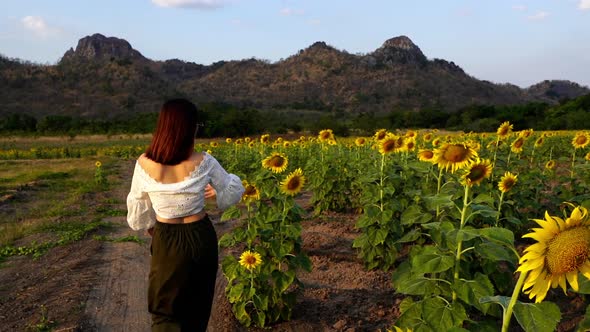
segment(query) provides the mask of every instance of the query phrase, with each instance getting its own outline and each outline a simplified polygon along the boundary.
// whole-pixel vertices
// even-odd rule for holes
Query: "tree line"
[[[308,132],[317,133],[320,129],[331,128],[338,136],[359,135],[372,135],[377,129],[432,128],[481,132],[494,132],[500,123],[508,120],[518,129],[533,128],[537,130],[568,130],[587,129],[590,122],[590,94],[571,100],[562,100],[557,106],[536,102],[520,105],[499,106],[489,105],[473,105],[451,112],[443,109],[429,108],[413,111],[396,109],[386,113],[377,113],[365,112],[353,114],[342,111],[278,110],[262,110],[251,107],[240,108],[228,104],[218,103],[209,103],[200,105],[200,123],[198,137],[240,137],[264,133],[281,134],[289,132]],[[157,113],[139,113],[129,116],[120,116],[109,119],[84,118],[65,115],[51,115],[40,118],[24,113],[0,115],[0,134],[49,135],[114,134],[149,133],[153,131],[157,118]]]

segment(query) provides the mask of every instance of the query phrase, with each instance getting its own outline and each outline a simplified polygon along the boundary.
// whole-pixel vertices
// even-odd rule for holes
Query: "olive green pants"
[[[217,235],[210,220],[207,216],[199,221],[186,224],[171,224],[156,222],[151,246],[152,254],[149,278],[148,299],[148,309],[152,316],[152,331],[206,331],[208,323],[214,294],[215,282],[218,266],[218,250]]]

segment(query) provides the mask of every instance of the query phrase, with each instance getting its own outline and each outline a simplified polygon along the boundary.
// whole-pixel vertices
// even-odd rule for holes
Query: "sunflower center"
[[[388,152],[392,151],[395,147],[396,145],[396,141],[394,140],[388,140],[384,142],[383,141],[382,148],[384,152]]]
[[[290,190],[296,190],[298,187],[299,189],[300,182],[300,178],[296,176],[289,180],[289,181],[287,184],[287,189]]]
[[[584,145],[587,141],[587,140],[586,136],[578,136],[576,140],[576,143],[579,145]]]
[[[465,160],[468,156],[468,149],[461,145],[450,145],[446,150],[443,155],[445,161],[446,160],[452,162],[460,162]]]
[[[584,226],[578,226],[559,233],[549,242],[546,258],[546,265],[549,271],[553,275],[562,274],[577,270],[581,265],[585,263],[589,256],[590,252],[590,229]]]
[[[510,190],[515,184],[515,182],[513,178],[507,178],[503,181],[503,185],[506,190]]]
[[[251,185],[247,185],[245,189],[245,195],[247,196],[251,196],[256,194],[256,187],[255,187]]]
[[[472,182],[476,182],[484,178],[487,173],[487,171],[485,165],[476,165],[470,169],[469,173],[466,177]]]
[[[284,161],[285,161],[283,157],[279,156],[273,156],[269,162],[272,167],[280,167],[284,165]]]
[[[514,147],[516,148],[520,148],[524,145],[524,141],[523,139],[519,139],[514,143]]]
[[[256,257],[253,255],[249,255],[245,257],[245,263],[249,265],[255,265],[257,261]]]

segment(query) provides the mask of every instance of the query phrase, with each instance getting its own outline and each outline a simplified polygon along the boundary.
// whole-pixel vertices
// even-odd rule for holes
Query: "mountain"
[[[545,81],[525,89],[509,84],[497,84],[477,79],[469,75],[455,63],[440,59],[428,59],[407,35],[389,39],[373,52],[357,55],[339,50],[323,42],[317,42],[289,57],[274,63],[254,58],[236,61],[222,61],[209,65],[202,65],[177,59],[154,61],[145,57],[123,39],[96,34],[80,39],[76,47],[68,50],[57,64],[45,66],[0,56],[0,114],[22,112],[36,116],[55,115],[77,115],[85,117],[110,117],[141,112],[155,112],[166,97],[186,96],[198,103],[219,102],[244,107],[250,106],[262,109],[296,109],[385,112],[434,108],[452,111],[471,104],[507,105],[538,101],[551,103],[589,93],[590,89],[568,81]]]

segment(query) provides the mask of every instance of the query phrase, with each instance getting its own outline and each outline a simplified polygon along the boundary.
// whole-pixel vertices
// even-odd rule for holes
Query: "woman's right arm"
[[[144,188],[145,184],[143,179],[140,174],[139,163],[136,162],[133,176],[130,191],[127,197],[127,221],[130,227],[134,230],[148,229],[154,226],[156,222],[155,215],[149,195],[145,192]]]

